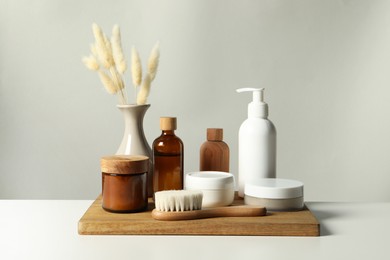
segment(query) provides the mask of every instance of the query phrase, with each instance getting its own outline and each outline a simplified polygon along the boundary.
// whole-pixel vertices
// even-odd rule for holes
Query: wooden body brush
[[[187,220],[218,217],[245,217],[262,216],[266,215],[266,210],[264,207],[248,206],[239,206],[223,207],[202,209],[202,200],[203,196],[201,191],[185,190],[179,190],[175,191],[161,191],[155,193],[155,203],[156,207],[152,212],[152,217],[157,220],[163,220],[167,221],[178,220]]]

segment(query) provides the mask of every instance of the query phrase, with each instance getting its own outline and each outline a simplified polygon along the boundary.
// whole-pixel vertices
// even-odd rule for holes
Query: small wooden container
[[[227,144],[223,140],[223,129],[219,128],[207,128],[207,141],[202,144],[200,150],[200,168],[199,166],[200,171],[216,171],[229,172],[229,148]]]
[[[136,156],[117,155],[113,156],[106,156],[101,158],[102,184],[102,206],[106,211],[119,213],[138,212],[146,210],[148,201],[147,190],[147,174],[149,166],[149,158],[146,156]]]

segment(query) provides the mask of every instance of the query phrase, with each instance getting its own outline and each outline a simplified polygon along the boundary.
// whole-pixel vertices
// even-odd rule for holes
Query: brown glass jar
[[[138,212],[146,210],[148,202],[147,185],[147,174],[149,166],[149,160],[148,156],[120,155],[101,157],[102,185],[102,206],[106,211],[118,213]]]
[[[153,141],[153,164],[154,168],[153,177],[153,184],[154,192],[165,190],[179,190],[183,189],[184,152],[184,146],[182,140],[176,136],[174,131],[177,127],[177,122],[175,117],[160,117],[160,127],[163,133]]]

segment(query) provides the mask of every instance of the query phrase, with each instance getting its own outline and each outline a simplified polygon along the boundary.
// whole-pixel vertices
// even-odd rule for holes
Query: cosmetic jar
[[[304,203],[303,188],[304,186],[302,182],[294,180],[283,179],[273,178],[264,178],[262,179],[258,179],[247,182],[245,185],[244,194],[245,192],[244,200],[246,205],[253,205],[266,207],[270,211],[294,211],[303,209]]]
[[[201,190],[203,193],[202,207],[212,207],[227,206],[233,203],[234,197],[234,177],[231,173],[216,171],[202,171],[198,172],[193,172],[186,174],[185,185],[185,189],[190,190]]]
[[[106,156],[101,158],[102,184],[102,206],[106,211],[118,213],[138,212],[146,210],[148,202],[147,191],[147,174],[149,166],[149,158],[146,156],[138,156],[117,155],[113,156]]]

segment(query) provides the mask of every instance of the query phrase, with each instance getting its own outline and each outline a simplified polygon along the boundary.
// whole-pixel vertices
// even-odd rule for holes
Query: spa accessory
[[[207,128],[207,141],[202,144],[200,150],[200,171],[216,171],[229,172],[229,148],[227,144],[223,140],[223,128]]]
[[[152,151],[150,146],[145,136],[143,124],[145,114],[151,105],[147,105],[117,105],[118,109],[119,109],[123,116],[124,122],[124,131],[121,143],[117,150],[116,155],[143,155],[149,157],[149,167],[147,180],[148,184],[147,188],[148,192],[148,197],[153,197],[153,178]]]
[[[304,199],[303,190],[304,184],[300,181],[284,179],[264,178],[266,179],[260,179],[246,183],[245,188],[245,204],[250,205],[254,205],[266,207],[270,211],[286,211],[301,210],[304,205]]]
[[[239,130],[239,172],[238,177],[239,185],[238,189],[240,198],[244,196],[244,187],[247,182],[261,178],[276,178],[276,130],[274,124],[268,119],[268,105],[263,100],[263,96],[264,88],[257,89],[253,88],[242,88],[237,90],[238,93],[253,91],[253,101],[248,106],[248,117],[242,124]]]
[[[184,153],[184,146],[182,140],[176,136],[174,131],[177,127],[177,122],[176,117],[160,117],[160,127],[163,133],[153,141],[153,164],[154,168],[153,177],[153,188],[154,192],[165,190],[182,190],[183,188]]]
[[[186,174],[185,183],[185,190],[201,190],[203,193],[203,201],[202,203],[203,207],[216,207],[227,206],[233,203],[234,197],[234,178],[232,174],[224,172],[212,171],[203,171],[198,172],[194,172]]]
[[[93,33],[95,41],[91,46],[91,53],[89,56],[83,57],[82,61],[89,70],[96,71],[100,79],[107,91],[111,94],[118,94],[120,105],[126,105],[128,102],[124,78],[125,80],[124,74],[127,68],[127,64],[122,47],[120,30],[118,25],[113,26],[111,40],[106,36],[103,31],[95,22],[92,26]],[[149,95],[152,81],[155,79],[158,67],[160,54],[159,47],[159,42],[157,42],[151,51],[147,65],[147,69],[145,73],[142,73],[141,61],[137,51],[134,46],[132,47],[131,68],[131,74],[135,92],[136,105],[143,105],[147,103],[147,99]]]
[[[120,213],[131,212],[137,212],[146,210],[148,201],[147,200],[147,174],[149,166],[149,158],[146,156],[133,156],[117,155],[115,156],[107,156],[101,158],[102,184],[102,207],[107,211]]]
[[[157,220],[187,220],[218,217],[243,217],[262,216],[266,214],[266,209],[263,207],[250,207],[246,206],[224,207],[205,209],[201,209],[202,194],[200,191],[179,190],[175,191],[163,191],[155,193],[155,201],[156,207],[152,212],[152,217]]]

